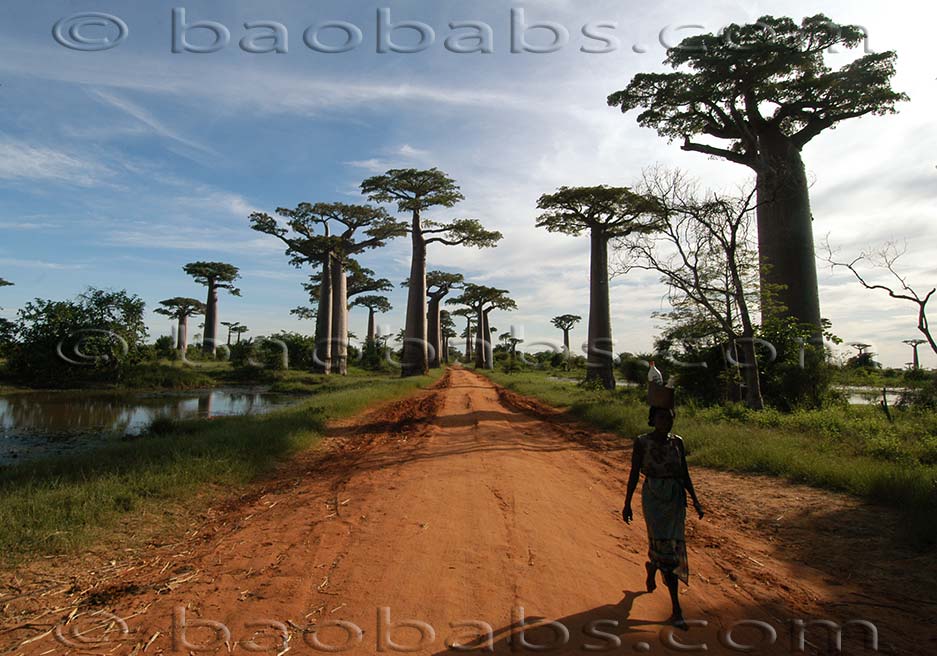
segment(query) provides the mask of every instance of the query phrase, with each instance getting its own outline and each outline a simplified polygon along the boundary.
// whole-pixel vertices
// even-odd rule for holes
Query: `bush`
[[[7,366],[10,377],[38,386],[60,387],[81,382],[119,382],[126,369],[147,356],[142,344],[147,333],[143,318],[145,304],[140,298],[125,291],[109,291],[90,288],[73,299],[62,301],[36,299],[19,310],[14,329],[15,340],[10,348]]]

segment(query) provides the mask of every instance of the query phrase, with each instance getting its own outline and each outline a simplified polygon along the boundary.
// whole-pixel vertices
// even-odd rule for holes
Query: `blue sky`
[[[587,315],[588,243],[534,229],[536,197],[563,184],[632,184],[647,165],[681,166],[715,189],[746,183],[745,169],[684,152],[604,104],[607,94],[623,87],[635,72],[662,69],[659,33],[679,39],[681,25],[704,25],[707,31],[772,12],[769,2],[666,3],[541,1],[522,4],[529,22],[552,20],[570,29],[570,45],[553,54],[509,53],[510,6],[499,2],[243,2],[238,0],[132,3],[96,0],[6,2],[0,37],[0,276],[17,283],[0,291],[4,317],[32,297],[63,298],[90,286],[125,288],[145,298],[151,310],[163,297],[202,296],[202,290],[183,274],[181,265],[194,260],[225,260],[242,268],[242,298],[221,298],[221,319],[245,322],[258,335],[281,329],[311,331],[311,326],[289,317],[288,310],[306,301],[301,285],[308,272],[292,269],[276,241],[248,229],[248,213],[308,201],[357,201],[360,180],[392,166],[440,167],[460,182],[467,201],[435,217],[475,217],[506,234],[496,252],[433,247],[429,266],[461,271],[469,280],[511,289],[519,312],[492,319],[498,328],[521,327],[527,340],[556,339],[548,318],[565,312]],[[817,138],[804,152],[813,187],[816,238],[829,238],[847,254],[892,238],[909,246],[903,262],[913,285],[936,285],[934,209],[937,192],[937,143],[932,118],[937,74],[929,44],[934,9],[915,2],[913,17],[877,2],[789,2],[783,11],[796,18],[822,11],[834,19],[866,26],[873,50],[897,49],[900,58],[895,85],[913,98],[896,116],[860,119]],[[916,336],[914,308],[861,289],[844,274],[821,268],[821,309],[846,341],[871,342],[887,364],[899,366],[910,358],[899,340]],[[665,308],[665,290],[648,274],[616,280],[611,297],[618,350],[644,351],[657,330],[651,312]],[[118,15],[130,29],[125,42],[105,52],[77,52],[52,39],[52,27],[60,19],[87,11]],[[437,30],[436,45],[414,54],[376,53],[376,10],[390,6],[393,20],[420,20]],[[225,24],[233,37],[230,46],[212,54],[171,53],[171,10],[185,7],[188,21],[212,20]],[[365,41],[352,52],[324,55],[303,44],[304,29],[334,19],[359,25]],[[485,21],[494,29],[494,54],[455,54],[443,47],[450,21]],[[289,29],[289,53],[249,54],[237,47],[247,21],[278,21]],[[395,283],[407,276],[408,243],[401,240],[361,261]],[[602,45],[581,35],[583,24],[613,22],[622,47],[612,54],[587,54],[579,49]],[[398,330],[405,298],[399,290],[391,295],[396,309],[381,321]],[[170,331],[165,319],[149,314],[153,336]],[[352,330],[363,333],[364,313],[352,312]],[[398,30],[393,37],[401,44],[412,43],[413,34]],[[844,52],[831,60],[844,63],[854,56]],[[581,325],[573,342],[586,337]],[[193,44],[208,43],[193,32]],[[928,352],[924,364],[937,364]]]

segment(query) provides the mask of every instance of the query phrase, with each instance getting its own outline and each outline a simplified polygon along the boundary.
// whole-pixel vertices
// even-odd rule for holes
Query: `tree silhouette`
[[[177,321],[177,334],[176,349],[184,353],[187,348],[187,321],[190,316],[203,315],[206,311],[205,304],[195,299],[184,297],[173,297],[159,302],[162,307],[154,309],[155,313],[170,317]]]
[[[208,288],[205,306],[205,327],[202,339],[202,348],[204,352],[214,354],[217,346],[216,342],[218,321],[218,289],[226,289],[231,295],[240,296],[240,290],[232,284],[240,277],[238,267],[227,263],[219,262],[194,262],[184,265],[184,271],[198,282]]]
[[[449,356],[450,350],[450,339],[458,336],[454,321],[451,316],[451,313],[445,310],[440,310],[440,319],[442,346],[442,354],[443,362],[448,364],[450,360]]]
[[[241,343],[241,337],[244,333],[249,332],[249,328],[244,325],[240,325],[232,328],[232,332],[236,334],[237,338],[236,343],[239,344]]]
[[[357,297],[351,306],[365,307],[369,311],[366,344],[374,344],[376,336],[376,323],[375,318],[377,313],[385,313],[390,311],[394,308],[386,297],[377,295],[365,295]]]
[[[466,307],[451,312],[451,315],[466,318],[466,328],[462,335],[466,339],[465,356],[466,362],[471,361],[473,355],[472,344],[473,338],[472,323],[476,313],[472,308]]]
[[[903,340],[902,343],[911,346],[913,350],[912,368],[916,370],[920,369],[918,346],[922,344],[927,343],[927,339],[914,338],[907,340]]]
[[[241,325],[240,322],[227,322],[223,321],[219,323],[228,329],[226,343],[229,348],[231,344],[231,338],[232,330],[237,327]]]
[[[434,207],[452,207],[464,198],[453,178],[435,168],[427,170],[405,169],[391,169],[384,174],[369,178],[362,182],[361,189],[373,202],[395,203],[399,212],[408,212],[412,216],[409,229],[412,245],[411,267],[408,283],[408,294],[401,376],[423,375],[428,371],[426,249],[429,244],[436,243],[451,246],[493,247],[502,237],[501,233],[484,229],[480,222],[474,219],[458,219],[443,223],[422,219],[422,213]]]
[[[427,295],[427,334],[429,350],[432,354],[429,358],[428,367],[433,368],[439,368],[443,360],[442,343],[442,327],[440,317],[442,300],[453,290],[458,288],[463,284],[464,279],[462,274],[434,270],[426,273]],[[409,281],[404,281],[401,286],[408,287]]]
[[[666,63],[678,71],[636,75],[625,89],[609,95],[608,103],[626,112],[640,107],[639,125],[652,128],[668,140],[681,139],[683,150],[703,153],[751,168],[757,175],[759,252],[763,263],[762,289],[777,289],[778,300],[789,316],[821,328],[808,181],[800,152],[811,139],[840,122],[865,115],[894,113],[896,103],[908,98],[890,87],[896,56],[893,51],[865,55],[834,71],[825,64],[825,54],[840,46],[852,49],[866,39],[865,29],[855,25],[837,25],[821,13],[796,24],[791,18],[766,16],[752,24],[728,26],[722,33],[691,36],[667,51]],[[698,141],[698,136],[721,141],[724,147]]]
[[[480,369],[484,368],[493,369],[493,354],[491,336],[493,330],[488,321],[488,317],[491,311],[496,309],[505,310],[511,310],[516,309],[516,302],[509,298],[507,290],[473,284],[466,284],[459,296],[448,300],[447,304],[468,306],[475,314],[476,324],[475,357],[475,368]]]
[[[614,389],[613,359],[608,276],[608,244],[611,239],[654,230],[659,220],[660,208],[655,199],[637,193],[626,187],[595,186],[591,187],[561,187],[557,192],[540,196],[538,208],[545,211],[537,220],[536,225],[549,231],[578,236],[585,232],[589,233],[591,245],[590,272],[590,304],[587,349],[587,380],[600,380],[606,389]]]
[[[564,350],[565,354],[564,361],[566,369],[569,369],[570,348],[569,333],[572,328],[581,321],[582,317],[578,315],[569,314],[565,314],[554,317],[551,321],[552,324],[563,332],[564,344]]]

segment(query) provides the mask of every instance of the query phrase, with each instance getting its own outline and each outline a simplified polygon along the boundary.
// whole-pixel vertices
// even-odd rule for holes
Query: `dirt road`
[[[844,497],[768,479],[698,469],[694,474],[708,517],[687,519],[691,584],[681,588],[689,631],[676,631],[662,623],[670,611],[666,589],[644,593],[645,532],[638,499],[630,528],[619,520],[630,451],[620,438],[597,435],[532,402],[498,389],[481,376],[455,367],[434,389],[335,426],[325,447],[289,463],[249,495],[206,513],[182,543],[156,546],[76,574],[73,588],[8,600],[3,611],[10,619],[28,603],[61,607],[26,626],[6,627],[0,638],[15,654],[88,653],[114,654],[263,653],[338,653],[367,654],[407,649],[419,654],[457,653],[446,645],[492,646],[495,653],[539,653],[535,646],[558,646],[552,653],[605,653],[671,653],[668,639],[684,645],[707,645],[709,653],[746,653],[736,647],[754,643],[758,654],[798,653],[793,620],[870,621],[878,627],[880,653],[937,654],[933,557],[900,550],[888,536],[897,528],[887,514]],[[824,630],[814,627],[806,632],[806,653],[828,653]],[[876,653],[862,648],[862,630],[854,624],[844,632],[849,654]],[[46,630],[70,614],[72,618],[59,638]],[[76,638],[70,630],[105,626]],[[728,636],[719,632],[742,620]]]

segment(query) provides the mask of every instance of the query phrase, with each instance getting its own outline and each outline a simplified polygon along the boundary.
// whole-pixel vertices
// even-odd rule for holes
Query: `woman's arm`
[[[690,476],[686,459],[685,447],[682,439],[678,438],[677,443],[679,447],[682,462],[684,487],[690,495],[700,519],[702,519],[704,514],[700,503],[697,496]]]
[[[631,469],[628,482],[625,502],[622,514],[622,518],[626,523],[630,524],[633,518],[631,503],[633,495],[639,480],[643,457],[643,450],[640,442],[641,438],[639,437],[634,440],[631,465]]]

